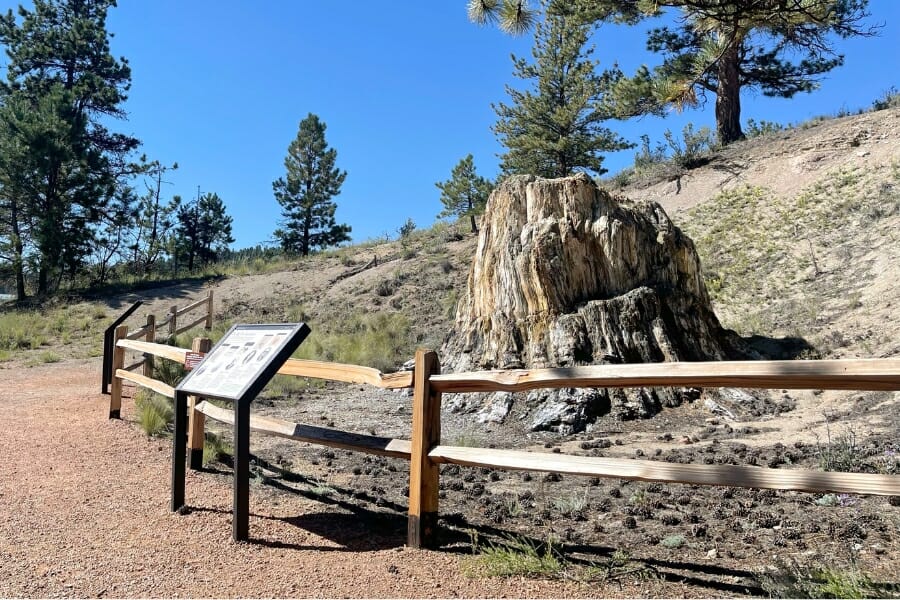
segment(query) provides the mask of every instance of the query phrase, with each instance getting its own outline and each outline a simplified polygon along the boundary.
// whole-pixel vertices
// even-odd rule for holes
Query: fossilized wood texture
[[[658,203],[634,203],[601,191],[587,175],[550,180],[523,176],[509,178],[492,193],[487,208],[466,290],[458,305],[454,328],[441,350],[446,371],[564,366],[610,362],[622,363],[724,359],[731,355],[725,334],[712,311],[693,242],[674,225]],[[663,405],[679,404],[686,391],[655,389],[621,390],[584,389],[531,392],[528,397],[533,429],[580,430],[597,416],[613,410],[625,418],[652,415]],[[503,420],[513,404],[507,394],[493,394],[482,398],[453,397],[449,406],[462,410],[480,410],[480,420]]]

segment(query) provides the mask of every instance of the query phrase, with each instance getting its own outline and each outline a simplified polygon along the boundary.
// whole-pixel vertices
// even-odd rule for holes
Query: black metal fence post
[[[135,311],[138,307],[142,305],[143,301],[137,301],[110,325],[104,332],[104,346],[101,390],[102,394],[109,395],[109,385],[112,381],[113,341],[114,333],[116,328]]]

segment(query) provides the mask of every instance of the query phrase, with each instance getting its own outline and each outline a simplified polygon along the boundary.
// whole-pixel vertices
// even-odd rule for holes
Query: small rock
[[[709,559],[716,559],[718,555],[717,549],[713,548],[706,553],[706,557]]]

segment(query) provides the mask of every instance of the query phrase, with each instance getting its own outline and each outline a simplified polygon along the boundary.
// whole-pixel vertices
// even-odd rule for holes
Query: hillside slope
[[[704,273],[721,321],[745,335],[754,334],[804,337],[821,357],[883,357],[900,355],[900,321],[895,317],[900,299],[900,171],[900,109],[894,109],[818,122],[812,126],[768,135],[733,145],[715,155],[707,165],[687,172],[680,177],[642,187],[632,186],[619,191],[634,199],[652,199],[663,205],[674,220],[695,240],[703,262]]]

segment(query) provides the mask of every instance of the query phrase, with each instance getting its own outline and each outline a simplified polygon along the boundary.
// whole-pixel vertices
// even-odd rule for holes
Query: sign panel
[[[190,351],[186,353],[185,358],[184,368],[188,371],[192,370],[197,367],[204,357],[205,357],[206,353],[202,352],[196,352]]]
[[[303,339],[298,341],[294,338],[302,331],[308,334],[308,328],[303,324],[268,324],[264,325],[235,325],[225,335],[182,381],[176,389],[195,395],[234,400],[239,400],[260,377],[273,360],[285,351],[290,343],[289,355]],[[288,357],[280,356],[282,362]]]

